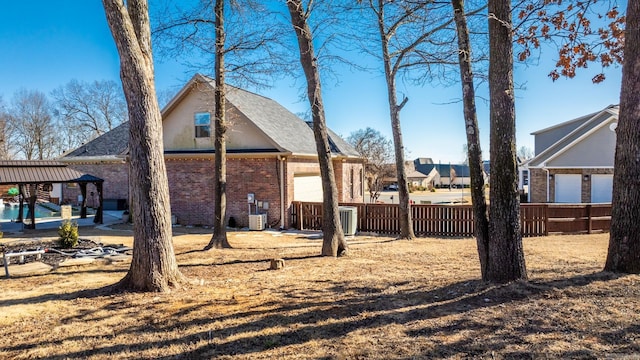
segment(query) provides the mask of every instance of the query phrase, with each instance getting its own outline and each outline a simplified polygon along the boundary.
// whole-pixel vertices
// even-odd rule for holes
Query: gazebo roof
[[[24,184],[47,183],[90,183],[103,182],[104,180],[89,174],[85,174],[70,168],[65,164],[57,161],[41,160],[0,160],[0,184]]]

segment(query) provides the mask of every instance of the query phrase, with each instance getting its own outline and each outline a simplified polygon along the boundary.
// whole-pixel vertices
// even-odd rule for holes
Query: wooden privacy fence
[[[587,233],[608,231],[610,227],[611,215],[611,204],[521,204],[520,210],[522,235],[526,237],[554,234]],[[416,235],[423,236],[448,237],[474,237],[474,217],[471,205],[453,205],[421,204],[411,206],[414,231]],[[361,232],[373,232],[383,234],[399,234],[399,208],[397,204],[340,203],[340,206],[348,206],[357,208],[357,229]],[[293,202],[290,215],[292,225],[298,229],[321,230],[322,226],[322,203],[298,202]]]

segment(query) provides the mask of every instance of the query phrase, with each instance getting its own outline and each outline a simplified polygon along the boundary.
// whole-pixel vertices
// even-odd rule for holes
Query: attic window
[[[195,137],[198,138],[211,137],[210,122],[210,113],[206,112],[201,112],[199,113],[195,113],[194,119],[195,127]]]

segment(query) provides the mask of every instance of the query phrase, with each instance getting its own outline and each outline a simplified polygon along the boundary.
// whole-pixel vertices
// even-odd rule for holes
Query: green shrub
[[[77,223],[69,220],[65,220],[60,226],[58,230],[59,238],[59,243],[62,248],[70,248],[75,247],[78,243],[78,227]]]

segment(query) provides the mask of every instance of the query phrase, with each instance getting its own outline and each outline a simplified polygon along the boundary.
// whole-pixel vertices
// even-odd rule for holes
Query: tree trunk
[[[519,202],[515,137],[515,107],[513,77],[513,59],[512,24],[510,0],[488,0],[489,18],[490,59],[489,72],[490,104],[490,157],[491,161],[490,192],[490,212],[488,261],[484,280],[502,283],[527,278],[520,225]]]
[[[467,140],[468,161],[471,180],[471,194],[474,217],[475,233],[481,268],[481,275],[484,280],[487,276],[489,230],[483,171],[482,157],[475,99],[474,81],[471,60],[471,49],[468,26],[464,9],[464,0],[452,0],[457,31],[458,43],[459,62],[463,97],[465,125]]]
[[[106,16],[120,56],[121,72],[121,79],[127,101],[130,124],[130,176],[129,184],[135,209],[134,219],[134,245],[132,262],[128,274],[120,281],[119,286],[126,289],[140,291],[168,291],[170,287],[178,285],[184,279],[178,268],[173,249],[171,227],[169,192],[163,153],[162,121],[155,90],[147,1],[143,0],[127,0],[127,9],[121,0],[103,0]]]
[[[637,220],[640,216],[640,159],[637,155],[640,151],[640,92],[640,29],[640,1],[629,1],[627,5],[624,57],[618,125],[616,129],[616,146],[613,187],[612,212],[609,246],[605,267],[606,271],[626,273],[640,273],[640,224]]]
[[[215,188],[214,192],[215,196],[215,220],[212,238],[209,243],[205,248],[207,250],[213,248],[231,248],[227,238],[225,219],[226,221],[226,134],[227,128],[225,116],[226,110],[225,74],[224,61],[225,32],[224,23],[224,0],[216,0],[215,5],[215,25],[216,41],[215,70],[216,82],[214,99],[215,103],[215,141]]]
[[[385,26],[384,3],[380,0],[378,1],[378,25],[381,38],[383,60],[388,93],[388,97],[393,138],[398,188],[400,238],[410,240],[415,238],[413,227],[408,184],[404,159],[404,150],[400,120],[400,112],[402,108],[408,100],[408,98],[404,98],[401,104],[397,104],[396,77],[397,71],[392,69],[391,58],[389,51],[389,38],[386,33]]]
[[[336,256],[346,254],[347,244],[340,223],[338,205],[338,195],[333,165],[331,161],[331,150],[328,139],[324,110],[321,92],[321,86],[317,62],[314,52],[312,41],[312,34],[307,21],[307,16],[300,0],[287,0],[287,4],[291,18],[292,24],[297,36],[299,48],[301,65],[304,71],[307,83],[307,93],[311,108],[313,123],[313,130],[316,143],[321,174],[323,193],[323,239],[322,256]]]

